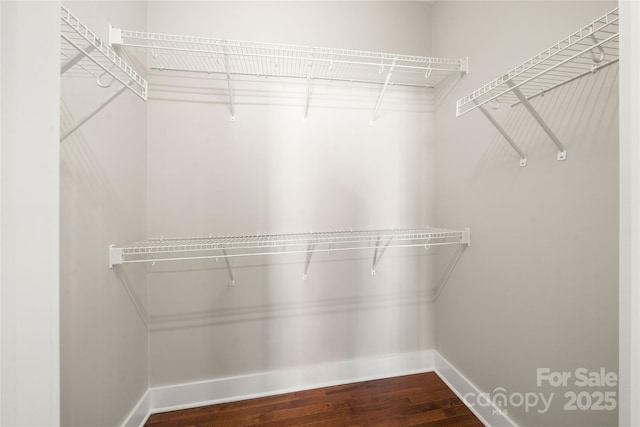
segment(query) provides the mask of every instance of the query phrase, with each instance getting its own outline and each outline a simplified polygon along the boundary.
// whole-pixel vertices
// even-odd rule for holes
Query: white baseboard
[[[430,371],[434,371],[433,350],[427,350],[372,358],[365,358],[305,366],[297,368],[273,371],[163,387],[154,387],[149,390],[151,397],[151,413],[155,413],[252,398],[361,381]]]
[[[150,391],[148,388],[147,390],[137,404],[133,409],[125,421],[122,425],[122,427],[133,427],[144,426],[150,414],[152,409],[151,404]]]
[[[160,387],[153,387],[148,390],[121,427],[134,427],[143,426],[151,414],[156,413],[265,396],[361,381],[434,371],[434,350],[412,352],[334,362],[225,378]]]
[[[470,408],[485,425],[495,427],[517,427],[507,415],[491,404],[478,405],[464,396],[481,396],[481,392],[444,358],[434,350],[420,351],[312,365],[295,368],[167,386],[150,388],[140,400],[125,422],[122,427],[142,427],[150,415],[156,413],[279,394],[368,380],[385,378],[432,371],[436,371],[443,380]]]
[[[508,416],[505,412],[483,397],[485,395],[465,377],[451,364],[442,356],[438,352],[434,352],[434,357],[435,371],[440,377],[486,426],[497,427],[515,427],[517,426]]]

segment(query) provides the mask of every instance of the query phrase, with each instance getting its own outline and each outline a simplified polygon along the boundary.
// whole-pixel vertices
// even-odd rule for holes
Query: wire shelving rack
[[[501,104],[523,105],[540,125],[558,148],[558,160],[566,160],[566,149],[531,104],[530,100],[577,79],[618,62],[619,58],[619,12],[616,8],[597,19],[473,92],[457,101],[457,109],[456,113],[458,117],[477,108],[488,118],[519,155],[521,166],[526,166],[526,155],[493,117],[486,108],[486,103],[496,108]]]
[[[98,84],[105,86],[111,84],[111,80],[115,80],[125,86],[143,100],[147,100],[147,82],[139,73],[119,56],[115,52],[108,44],[104,42],[65,7],[61,5],[61,37],[63,42],[61,48],[61,74],[95,78]]]
[[[458,230],[430,227],[411,229],[383,229],[317,232],[286,234],[267,234],[178,238],[155,238],[121,246],[111,245],[109,249],[109,260],[110,266],[132,263],[154,263],[159,262],[211,259],[225,259],[232,285],[234,281],[229,259],[239,257],[303,253],[307,254],[303,278],[305,278],[312,254],[318,252],[332,252],[370,249],[374,251],[371,272],[375,274],[376,265],[384,253],[389,248],[423,247],[427,248],[445,245],[470,245],[470,229]]]
[[[100,87],[109,88],[115,83],[122,87],[106,99],[93,111],[61,134],[61,141],[67,137],[127,89],[143,100],[147,100],[148,85],[146,80],[130,65],[114,52],[110,45],[102,40],[65,7],[61,5],[61,27],[60,31],[61,41],[61,75],[93,78]]]
[[[305,108],[305,118],[309,101],[309,86],[313,80],[338,81],[377,84],[382,86],[371,121],[372,125],[386,87],[396,85],[427,88],[433,88],[452,74],[465,74],[468,68],[467,59],[449,59],[352,50],[233,40],[142,32],[111,28],[110,44],[131,48],[138,54],[143,55],[149,69],[217,74],[227,77],[232,121],[235,117],[233,95],[231,84],[232,76],[280,77],[305,79],[307,83],[307,96]]]

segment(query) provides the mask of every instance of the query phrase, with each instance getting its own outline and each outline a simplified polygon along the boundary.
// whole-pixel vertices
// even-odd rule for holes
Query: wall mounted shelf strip
[[[110,41],[111,45],[125,46],[144,56],[144,61],[150,70],[160,70],[194,72],[224,75],[229,83],[229,95],[233,121],[233,94],[230,83],[233,76],[282,77],[304,79],[307,83],[305,117],[308,109],[308,88],[312,80],[340,81],[376,84],[382,86],[376,104],[371,122],[375,122],[375,117],[386,88],[393,85],[432,88],[452,74],[465,74],[468,68],[466,59],[450,59],[339,49],[243,41],[141,32],[111,28]]]
[[[301,253],[309,254],[306,258],[303,279],[306,276],[312,253],[374,249],[374,254],[371,271],[375,275],[375,269],[380,259],[388,248],[415,247],[423,247],[427,248],[445,245],[470,245],[470,229],[461,230],[427,227],[416,229],[393,229],[317,232],[290,234],[266,234],[213,237],[169,238],[157,238],[120,246],[113,245],[109,247],[109,266],[131,263],[148,263],[208,259],[225,259],[232,283],[234,279],[228,259],[236,257]]]
[[[558,160],[566,160],[566,151],[564,146],[531,104],[531,100],[565,84],[618,62],[619,58],[619,33],[618,28],[619,14],[616,8],[543,51],[461,99],[457,103],[457,117],[478,108],[488,117],[490,113],[486,108],[486,103],[496,108],[501,104],[523,105],[540,125],[558,149]],[[522,166],[526,165],[526,156],[515,144],[498,122],[490,120],[515,149],[520,157]]]
[[[93,111],[85,116],[72,126],[61,134],[61,141],[69,135],[92,117],[126,89],[130,90],[137,96],[146,101],[148,84],[146,80],[114,51],[108,44],[104,42],[65,7],[61,5],[61,75],[93,78],[99,86],[106,88],[110,87],[116,82],[123,87],[108,97]]]

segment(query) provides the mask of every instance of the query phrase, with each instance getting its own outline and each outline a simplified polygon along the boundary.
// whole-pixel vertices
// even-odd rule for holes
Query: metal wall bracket
[[[229,276],[230,280],[228,284],[230,286],[235,286],[235,280],[232,269],[231,268],[227,252],[225,249],[222,249],[223,254],[226,266]]]
[[[225,47],[223,45],[223,52],[225,71],[226,71],[227,83],[228,92],[230,105],[230,112],[231,114],[230,121],[235,121],[235,113],[234,100],[231,81],[231,73],[229,63],[228,54]]]
[[[544,130],[551,139],[558,149],[557,160],[561,161],[566,159],[566,149],[543,119],[516,85],[513,81],[509,80],[505,83],[511,88],[513,92],[522,104]]]
[[[517,145],[506,131],[497,121],[486,109],[484,106],[480,105],[479,109],[485,116],[494,126],[498,131],[506,140],[510,145],[517,153],[520,158],[520,166],[523,167],[527,165],[527,159],[526,155]]]
[[[380,246],[381,240],[378,238],[376,242],[376,246],[375,246],[373,259],[371,269],[371,275],[376,275],[376,267],[380,259],[381,259],[392,240],[393,239],[389,239],[383,246]]]
[[[312,64],[309,64],[308,67],[307,81],[306,90],[306,97],[304,115],[304,120],[308,119],[307,118],[309,106],[310,96],[310,92],[312,76]]]
[[[312,256],[314,251],[315,245],[309,243],[307,247],[306,255],[305,260],[305,265],[303,274],[302,278],[303,280],[307,280],[308,276],[308,270]]]
[[[370,123],[370,126],[374,126],[377,113],[385,92],[385,91],[389,84],[395,65],[396,61],[394,59],[390,67],[386,77],[385,81],[377,99],[372,116]],[[380,68],[382,70],[384,66]]]

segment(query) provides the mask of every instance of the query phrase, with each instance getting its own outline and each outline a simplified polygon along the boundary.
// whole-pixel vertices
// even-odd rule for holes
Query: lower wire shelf
[[[300,253],[307,253],[303,278],[305,280],[312,253],[321,252],[344,251],[370,249],[374,250],[371,272],[373,275],[377,264],[387,248],[418,247],[427,247],[449,245],[470,245],[470,229],[459,230],[431,227],[410,229],[384,229],[337,231],[282,234],[268,234],[221,236],[206,236],[182,238],[155,238],[121,246],[113,245],[109,246],[109,266],[131,263],[149,263],[221,258],[226,261],[231,280],[229,284],[235,284],[228,258],[240,257]]]

